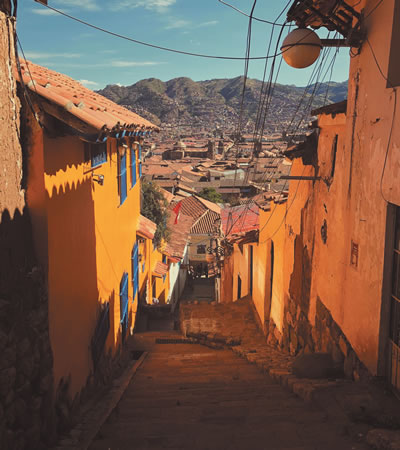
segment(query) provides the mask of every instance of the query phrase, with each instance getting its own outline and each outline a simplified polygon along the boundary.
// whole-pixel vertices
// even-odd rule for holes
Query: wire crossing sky
[[[240,60],[209,60],[147,47],[115,37],[76,22],[32,0],[19,0],[17,31],[27,58],[37,63],[73,77],[92,89],[99,89],[108,84],[130,85],[144,78],[158,78],[164,81],[178,77],[189,77],[196,81],[217,78],[230,78],[243,75],[244,62]],[[103,0],[48,0],[49,5],[90,24],[133,39],[190,53],[226,56],[244,58],[246,50],[248,20],[246,16],[216,0],[115,0],[111,2]],[[273,25],[259,20],[253,20],[250,57],[265,56]],[[284,84],[306,85],[313,68],[297,70],[283,64],[277,82]],[[287,2],[280,0],[275,2],[259,1],[253,16],[273,23]],[[340,49],[332,75],[333,81],[345,81],[348,77],[348,49]],[[261,79],[263,75],[264,60],[249,61],[248,77]],[[231,4],[244,13],[250,14],[253,0],[232,0]],[[327,32],[322,30],[319,34],[324,38]],[[279,23],[283,22],[286,17],[281,17]]]

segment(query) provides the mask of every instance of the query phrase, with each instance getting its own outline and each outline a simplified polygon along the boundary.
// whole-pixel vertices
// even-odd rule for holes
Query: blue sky
[[[20,0],[18,9],[17,32],[27,59],[73,77],[92,89],[98,89],[110,84],[130,85],[144,78],[159,78],[164,81],[177,77],[187,76],[197,81],[215,78],[229,78],[242,75],[244,71],[244,61],[211,60],[175,54],[134,44],[105,34],[82,25],[51,11],[33,0]],[[247,18],[215,0],[48,0],[49,5],[98,26],[145,42],[197,53],[243,57],[245,53],[248,22]],[[251,56],[265,56],[272,26],[264,23],[253,22]],[[283,63],[277,82],[284,84],[306,85],[312,69],[295,70]],[[271,1],[259,0],[254,15],[269,20],[275,20],[287,2],[280,0]],[[348,77],[349,58],[347,49],[340,49],[332,75],[333,81],[345,81]],[[249,68],[249,77],[262,78],[264,62],[252,61]],[[249,13],[253,0],[230,0],[233,5]],[[321,31],[319,36],[326,37],[326,31]]]

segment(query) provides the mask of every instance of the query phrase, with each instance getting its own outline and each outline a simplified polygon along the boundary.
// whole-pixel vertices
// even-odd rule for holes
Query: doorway
[[[392,245],[392,256],[393,260],[392,264],[391,285],[390,305],[389,326],[388,353],[388,369],[387,374],[388,380],[398,395],[400,395],[400,207],[396,206],[395,209],[395,214],[394,241]]]
[[[240,276],[241,275],[238,275],[237,292],[237,298],[240,299],[241,297],[241,286],[242,282]]]
[[[249,247],[250,256],[249,261],[250,259],[250,273],[249,282],[250,286],[249,287],[250,295],[254,294],[253,293],[253,247],[251,244]]]

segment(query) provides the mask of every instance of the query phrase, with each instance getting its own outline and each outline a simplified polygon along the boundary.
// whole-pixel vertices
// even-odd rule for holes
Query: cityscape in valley
[[[279,2],[192,0],[25,0],[0,0],[0,379],[0,450],[129,450],[133,449],[260,450],[400,450],[400,69],[400,0],[292,0],[284,6]]]
[[[202,192],[205,188],[213,188],[219,193],[224,204],[234,206],[246,203],[254,196],[263,192],[278,193],[289,186],[288,180],[280,177],[290,175],[291,162],[283,155],[287,149],[304,140],[310,132],[311,122],[316,117],[311,114],[320,107],[345,100],[347,93],[347,82],[318,83],[301,88],[294,86],[274,85],[274,94],[267,110],[263,111],[264,128],[262,137],[254,135],[260,97],[265,87],[260,80],[246,79],[246,91],[242,114],[245,118],[238,128],[241,105],[240,98],[245,78],[240,77],[232,79],[195,82],[188,78],[179,78],[165,82],[155,79],[142,80],[131,86],[108,85],[98,93],[155,123],[160,127],[159,132],[146,141],[143,147],[143,179],[154,183],[173,194],[178,199]]]

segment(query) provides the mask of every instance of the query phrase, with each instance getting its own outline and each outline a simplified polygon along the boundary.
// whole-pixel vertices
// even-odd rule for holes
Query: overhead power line
[[[290,25],[286,23],[280,24],[276,23],[276,21],[274,22],[267,20],[259,18],[253,15],[251,15],[251,17],[253,20],[272,25],[283,26],[288,26]],[[219,0],[217,1],[231,8],[237,12],[249,18],[250,18],[250,15],[249,15],[243,11],[231,4],[222,0]]]
[[[157,45],[142,41],[122,35],[92,24],[48,5],[45,5],[38,0],[34,0],[39,4],[63,16],[68,18],[81,24],[110,35],[130,42],[149,47],[169,52],[191,56],[210,59],[231,60],[241,61],[250,60],[264,60],[273,58],[282,54],[280,51],[277,55],[254,57],[239,57],[216,55],[211,55],[198,53],[194,53],[170,48]]]

